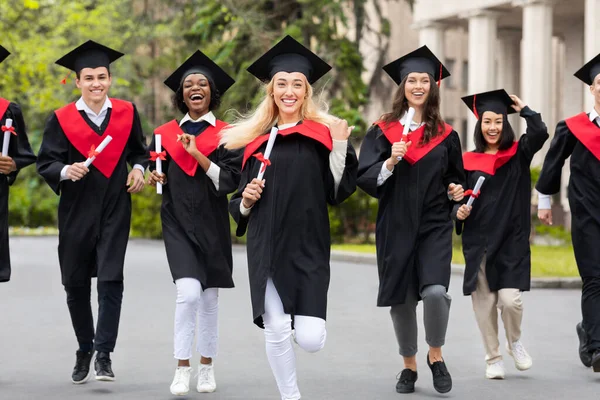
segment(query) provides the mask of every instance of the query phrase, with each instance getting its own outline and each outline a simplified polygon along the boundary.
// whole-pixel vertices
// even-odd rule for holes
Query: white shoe
[[[170,392],[174,395],[185,395],[189,393],[189,388],[192,369],[191,367],[177,367],[175,373],[173,381],[170,387]]]
[[[216,391],[216,384],[214,374],[214,368],[212,363],[210,364],[199,364],[198,370],[198,374],[197,391],[201,393],[210,393]]]
[[[486,369],[486,378],[489,379],[504,379],[505,377],[505,370],[504,366],[503,361],[499,361],[492,364],[487,364]]]
[[[516,368],[521,371],[528,370],[532,365],[532,359],[520,341],[515,341],[512,346],[506,345],[508,353],[513,357],[515,364]]]

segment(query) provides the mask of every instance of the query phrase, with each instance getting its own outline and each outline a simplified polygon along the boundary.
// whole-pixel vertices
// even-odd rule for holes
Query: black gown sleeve
[[[389,180],[385,182],[381,187],[377,187],[377,181],[382,168],[383,163],[391,156],[391,145],[378,125],[373,125],[368,130],[360,148],[357,183],[360,188],[372,197],[379,198],[381,194],[381,189]]]
[[[134,104],[134,116],[132,128],[127,145],[127,161],[130,165],[132,167],[137,164],[141,165],[145,170],[148,166],[149,162],[149,152],[146,146],[146,140],[143,132],[139,115],[136,107]]]
[[[218,197],[225,196],[236,190],[240,182],[241,176],[241,165],[243,157],[243,149],[233,150],[228,150],[222,145],[215,150],[216,157],[214,163],[220,168],[219,179],[219,191],[216,193]]]
[[[546,126],[542,119],[540,114],[532,110],[527,106],[521,110],[520,115],[522,117],[526,120],[527,125],[526,132],[520,139],[519,148],[528,160],[532,160],[535,153],[539,151],[548,138],[549,136]]]
[[[39,152],[36,166],[39,173],[50,187],[57,195],[60,194],[60,175],[61,171],[68,161],[69,143],[59,123],[54,111],[47,121],[44,130],[43,137]]]
[[[443,181],[446,188],[452,183],[461,185],[466,191],[466,177],[463,165],[462,150],[458,133],[453,130],[445,141],[448,149],[448,164],[443,177]]]
[[[36,162],[36,157],[30,145],[27,135],[25,122],[20,107],[14,103],[10,103],[4,117],[13,119],[13,126],[17,135],[11,135],[11,139],[9,145],[8,155],[13,159],[16,165],[16,171],[14,171],[7,176],[8,185],[12,185],[21,169]]]
[[[240,237],[244,235],[246,231],[250,215],[246,216],[241,215],[240,206],[242,199],[242,194],[248,183],[250,183],[254,177],[250,173],[253,169],[255,158],[251,156],[246,162],[245,168],[242,171],[237,191],[234,193],[229,202],[229,211],[237,225],[236,236]],[[244,154],[243,153],[243,149],[239,150]]]
[[[564,162],[571,154],[577,142],[576,138],[570,131],[564,121],[560,121],[557,125],[554,137],[545,158],[540,176],[536,185],[536,189],[541,193],[546,194],[554,194],[560,192],[561,180],[561,173]]]
[[[330,169],[328,167],[328,196],[327,200],[329,204],[334,205],[340,204],[354,193],[356,189],[358,161],[354,148],[348,139],[346,154],[344,171],[336,193],[335,188],[335,183]]]

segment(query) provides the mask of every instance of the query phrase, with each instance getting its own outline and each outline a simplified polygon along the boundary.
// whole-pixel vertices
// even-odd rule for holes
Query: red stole
[[[426,155],[446,138],[449,136],[453,129],[450,125],[445,124],[443,133],[424,145],[420,145],[425,128],[425,126],[422,126],[416,130],[408,133],[406,140],[412,142],[403,159],[412,165],[414,164]],[[398,120],[390,123],[386,123],[382,121],[377,121],[375,124],[379,126],[391,144],[401,141],[404,127]]]
[[[580,142],[600,161],[600,128],[593,122],[589,120],[589,116],[585,113],[581,113],[565,120],[567,127]]]
[[[325,146],[330,151],[333,149],[333,144],[330,132],[327,126],[317,122],[309,120],[304,120],[301,124],[285,129],[278,131],[277,135],[281,135],[286,136],[292,134],[299,134],[317,141]],[[244,167],[246,162],[261,145],[268,140],[270,134],[266,133],[256,138],[245,147],[244,155],[242,165],[242,170]]]
[[[181,128],[175,119],[155,129],[154,135],[161,135],[163,148],[167,151],[171,158],[184,172],[190,176],[195,176],[198,166],[198,161],[185,150],[181,142],[177,142],[177,136],[185,133]],[[196,136],[196,145],[198,150],[207,157],[218,147],[220,138],[220,132],[227,124],[221,120],[216,120],[216,126],[209,125],[203,132]]]
[[[495,154],[490,154],[471,152],[465,152],[463,155],[463,159],[464,169],[470,171],[480,171],[493,176],[498,169],[509,161],[516,154],[518,147],[518,142],[514,142],[509,149],[499,151]]]
[[[92,146],[96,149],[106,136],[111,136],[112,140],[101,153],[97,155],[92,165],[98,169],[105,177],[110,178],[115,168],[121,157],[129,138],[133,123],[134,112],[133,104],[126,101],[111,98],[112,108],[109,122],[105,131],[101,137],[88,125],[83,117],[77,109],[74,102],[55,111],[59,123],[69,141],[83,156],[87,158]]]
[[[0,118],[1,120],[4,116],[7,110],[10,103],[9,101],[3,98],[0,98]]]

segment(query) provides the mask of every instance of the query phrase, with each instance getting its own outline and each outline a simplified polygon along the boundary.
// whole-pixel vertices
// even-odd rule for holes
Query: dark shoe
[[[587,335],[583,327],[581,322],[576,325],[576,329],[579,339],[579,353],[580,359],[584,366],[588,367],[588,368],[592,366],[592,354],[587,349]]]
[[[418,379],[418,375],[416,371],[413,371],[409,369],[404,369],[401,373],[396,385],[396,389],[397,393],[413,393],[415,390],[415,383]]]
[[[430,368],[432,372],[433,378],[433,385],[436,391],[440,393],[448,393],[452,388],[452,380],[444,361],[437,361],[431,364],[429,360],[429,352],[427,355],[427,364]]]
[[[114,381],[115,379],[114,374],[112,370],[110,357],[109,353],[103,352],[99,352],[96,357],[95,362],[95,370],[96,380],[101,381]]]
[[[78,351],[76,353],[76,362],[72,374],[72,382],[76,384],[81,384],[85,383],[88,379],[90,374],[90,366],[93,355],[93,351],[88,352]]]
[[[591,358],[591,364],[594,372],[600,372],[600,350],[596,350]]]

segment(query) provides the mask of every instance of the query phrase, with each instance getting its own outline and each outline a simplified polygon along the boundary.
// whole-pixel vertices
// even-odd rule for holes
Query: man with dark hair
[[[87,381],[94,349],[97,353],[94,366],[97,381],[114,381],[110,355],[116,344],[123,291],[123,265],[129,235],[131,214],[131,193],[140,192],[144,186],[144,171],[148,163],[148,156],[139,116],[135,106],[129,102],[107,97],[112,82],[109,65],[124,54],[89,40],[55,62],[77,73],[76,85],[81,91],[81,99],[54,112],[47,121],[37,164],[38,171],[60,198],[58,210],[59,236],[58,252],[63,284],[67,295],[67,302],[73,326],[79,345],[72,377],[73,383],[79,384]],[[99,308],[97,326],[95,331],[90,299],[92,277],[98,277],[97,287]],[[113,139],[100,152],[98,147],[109,136]],[[88,166],[83,162],[92,157],[94,162]],[[127,163],[133,167],[128,173]]]

